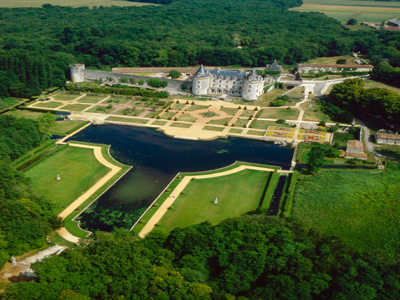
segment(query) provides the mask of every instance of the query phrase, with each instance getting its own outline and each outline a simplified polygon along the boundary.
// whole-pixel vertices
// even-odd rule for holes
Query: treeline
[[[376,66],[375,67],[371,73],[371,77],[376,80],[380,81],[396,86],[400,87],[400,67],[396,67],[396,68],[392,67],[389,63],[385,62],[381,62]]]
[[[66,81],[64,72],[68,64],[67,62],[59,61],[57,55],[49,56],[25,50],[14,50],[6,51],[2,50],[0,53],[0,97],[24,97],[29,98],[34,95],[39,95],[42,91],[44,89],[55,86],[64,86]]]
[[[33,265],[39,282],[23,282],[7,286],[3,296],[4,300],[55,299],[183,299],[191,300],[232,299],[244,300],[257,299],[396,299],[399,292],[399,267],[397,263],[378,264],[369,256],[362,256],[350,250],[335,237],[326,237],[317,232],[308,230],[297,224],[291,224],[275,218],[262,215],[248,215],[238,219],[228,220],[216,226],[206,223],[182,229],[176,229],[167,236],[157,233],[152,233],[142,241],[127,231],[117,230],[113,233],[96,232],[83,246],[78,246],[73,250],[67,250],[58,256],[54,256]]]
[[[146,3],[163,4],[169,4],[173,2],[174,1],[178,1],[176,0],[129,0],[127,1],[134,2],[142,2]]]
[[[32,192],[30,184],[30,179],[25,177],[23,173],[15,170],[11,166],[11,161],[26,153],[27,151],[40,144],[43,136],[33,121],[22,118],[18,119],[10,116],[2,115],[0,118],[0,223],[0,270],[9,259],[11,255],[15,256],[20,255],[32,249],[41,247],[45,244],[47,235],[55,228],[59,225],[59,221],[53,217],[52,205],[43,198],[38,197]]]
[[[93,85],[87,85],[71,84],[66,87],[67,90],[72,91],[87,92],[89,91],[93,93],[100,94],[111,94],[128,95],[148,97],[167,98],[169,97],[169,92],[165,91],[155,91],[150,89],[146,89],[118,84],[116,84],[111,87],[107,86]],[[167,81],[161,81],[167,83]]]
[[[353,113],[357,113],[361,111],[370,113],[377,116],[380,116],[392,122],[397,122],[400,118],[400,95],[393,91],[380,88],[375,88],[365,89],[363,86],[363,80],[356,78],[358,79],[351,79],[347,80],[342,83],[334,85],[329,96],[333,103],[338,106]]]
[[[135,7],[81,7],[77,8],[46,5],[41,8],[0,9],[2,42],[0,46],[4,49],[32,49],[44,55],[56,52],[68,59],[98,68],[109,66],[172,66],[217,65],[263,66],[277,59],[280,63],[291,64],[306,61],[314,57],[347,54],[352,51],[360,51],[365,54],[371,49],[371,54],[398,51],[399,47],[400,34],[395,32],[349,31],[337,21],[319,13],[302,13],[279,8],[300,5],[301,1],[273,1],[251,0],[244,1],[226,0],[217,1],[205,0],[179,0],[168,5]]]

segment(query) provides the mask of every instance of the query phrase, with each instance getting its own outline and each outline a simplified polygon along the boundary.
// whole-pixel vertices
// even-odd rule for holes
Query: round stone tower
[[[242,94],[242,98],[248,100],[257,100],[258,97],[262,94],[263,88],[263,81],[262,77],[258,75],[254,68],[246,77],[244,81],[243,91]]]
[[[85,65],[83,64],[73,64],[75,65],[70,65],[70,70],[71,78],[72,82],[76,83],[77,82],[83,82],[85,78],[84,75]]]
[[[194,74],[192,89],[192,93],[195,95],[205,95],[208,93],[208,89],[210,84],[210,74],[207,74],[203,66],[202,64],[198,71]]]

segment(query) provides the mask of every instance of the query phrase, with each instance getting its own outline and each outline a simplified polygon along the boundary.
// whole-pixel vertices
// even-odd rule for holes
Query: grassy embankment
[[[306,226],[322,232],[328,236],[336,236],[356,250],[362,252],[373,252],[382,253],[393,258],[398,252],[398,246],[400,242],[400,212],[398,200],[400,189],[399,177],[400,171],[387,169],[381,172],[362,170],[325,170],[314,176],[300,175],[295,192],[295,199],[292,214],[292,218]]]
[[[271,172],[253,171],[242,177],[238,174],[207,179],[200,179],[191,181],[173,205],[173,209],[169,210],[160,223],[159,229],[165,231],[169,231],[176,227],[185,227],[194,224],[193,219],[197,223],[207,220],[215,224],[226,218],[244,214],[259,207],[263,203],[269,203],[276,185],[270,184]],[[236,162],[235,164],[221,169],[198,173],[180,173],[160,196],[154,204],[145,214],[133,229],[137,234],[141,231],[146,223],[154,214],[175,188],[180,182],[184,176],[194,176],[201,175],[216,174],[230,170],[242,165],[256,166],[260,166],[276,170],[281,169],[278,167],[240,162]],[[213,211],[211,215],[204,215],[204,207],[208,206],[209,201],[213,202],[216,197],[225,203],[229,203],[229,206],[225,205],[218,211]],[[186,212],[180,213],[186,209],[196,212],[191,217],[185,216]],[[261,199],[265,188],[268,183],[268,187],[273,192],[265,193],[264,199]],[[265,182],[260,186],[260,180]],[[190,197],[191,201],[184,201]],[[185,208],[187,205],[195,207]],[[214,204],[212,203],[211,208],[213,209]],[[253,183],[258,187],[254,188]],[[249,179],[253,184],[249,184]],[[239,206],[236,208],[230,206]],[[244,178],[248,176],[252,178]],[[237,189],[240,185],[241,189]],[[241,199],[242,203],[237,199]],[[179,218],[175,221],[175,217]],[[166,225],[162,225],[164,221]],[[178,200],[182,197],[184,199]]]

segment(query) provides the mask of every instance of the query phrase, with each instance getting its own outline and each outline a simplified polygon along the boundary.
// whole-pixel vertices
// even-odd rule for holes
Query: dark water
[[[270,206],[268,210],[268,215],[277,215],[279,211],[279,206],[285,183],[288,177],[289,176],[280,176],[278,182],[271,200]]]
[[[100,126],[90,126],[73,137],[73,140],[111,145],[111,154],[118,162],[134,166],[127,174],[103,195],[81,215],[81,227],[90,230],[102,230],[109,231],[115,226],[129,229],[146,208],[162,191],[178,172],[197,172],[221,168],[233,164],[236,160],[247,162],[281,166],[285,169],[289,169],[293,151],[288,148],[264,142],[252,140],[235,138],[221,139],[205,142],[170,138],[152,129],[112,125],[104,125]]]

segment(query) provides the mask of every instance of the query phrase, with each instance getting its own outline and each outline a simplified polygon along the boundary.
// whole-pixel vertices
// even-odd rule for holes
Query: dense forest
[[[11,167],[11,161],[21,156],[34,147],[39,145],[44,135],[39,128],[39,126],[32,121],[24,118],[18,119],[10,116],[2,115],[0,118],[0,223],[0,270],[5,262],[9,260],[11,255],[20,255],[35,248],[38,248],[44,245],[48,234],[60,224],[53,215],[52,206],[46,199],[37,197],[31,189],[30,184],[30,179],[25,177],[23,173],[18,171]]]
[[[56,299],[185,299],[191,300],[210,299],[221,300],[276,299],[396,299],[400,291],[398,266],[389,263],[379,264],[368,256],[362,256],[350,250],[335,237],[326,237],[319,233],[302,228],[299,224],[286,223],[278,218],[261,215],[247,215],[238,219],[228,220],[216,226],[206,223],[172,231],[167,237],[155,232],[141,241],[131,233],[121,230],[111,233],[98,232],[82,246],[34,264],[38,277],[38,282],[26,282],[8,286],[3,300]]]
[[[365,89],[363,86],[363,81],[357,78],[353,79],[347,80],[342,83],[334,85],[330,94],[329,97],[332,101],[331,105],[335,105],[347,111],[353,112],[355,114],[362,112],[365,112],[382,117],[386,120],[397,123],[400,118],[400,95],[393,91],[381,88],[373,88]]]
[[[300,0],[178,0],[166,5],[135,7],[81,7],[77,8],[54,6],[46,3],[42,8],[0,8],[0,63],[0,82],[6,82],[0,85],[0,96],[28,96],[37,92],[44,87],[63,84],[64,74],[69,64],[79,62],[90,68],[98,68],[122,66],[167,66],[220,65],[262,66],[276,59],[280,62],[291,65],[317,57],[347,54],[352,51],[359,51],[377,58],[387,58],[393,67],[400,67],[400,33],[385,31],[352,31],[347,29],[337,21],[319,13],[304,13],[287,10],[287,7],[302,5]]]

